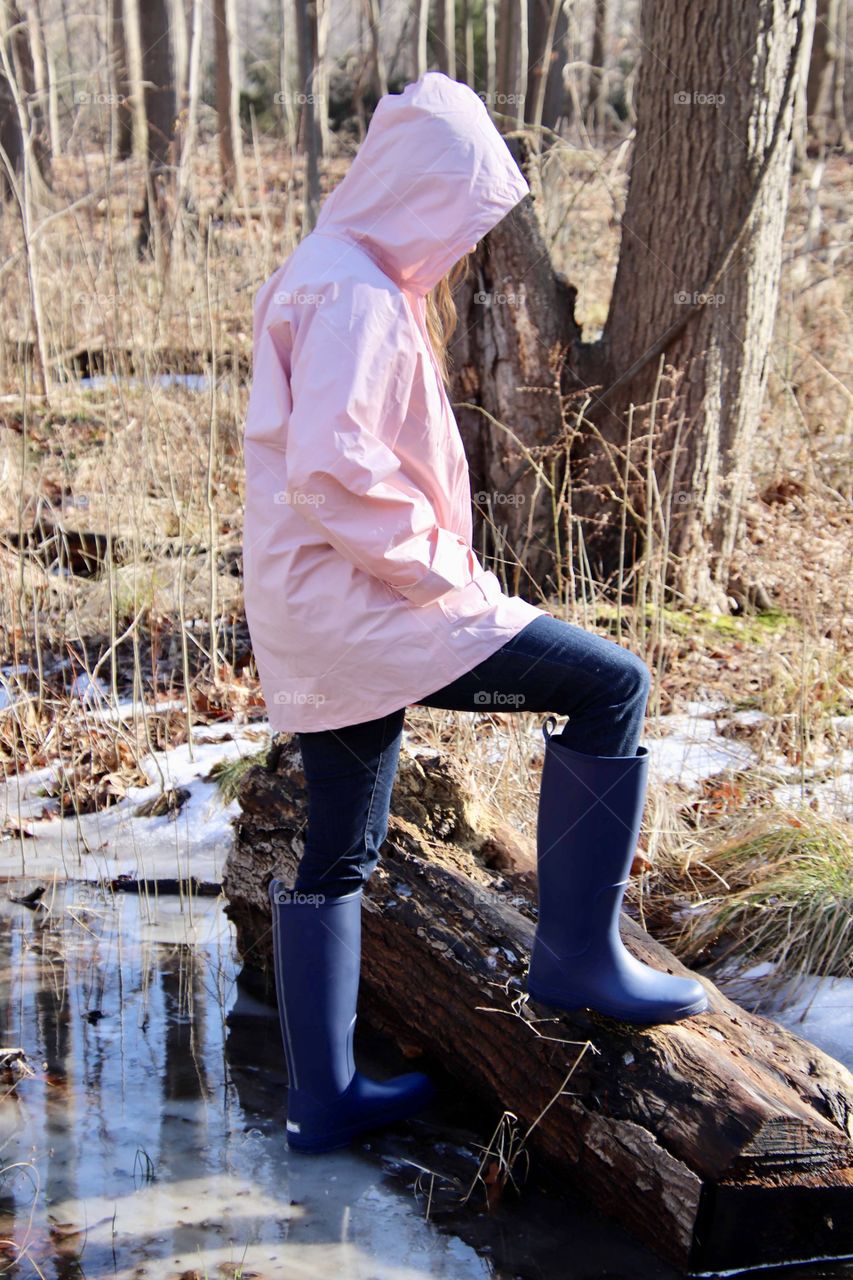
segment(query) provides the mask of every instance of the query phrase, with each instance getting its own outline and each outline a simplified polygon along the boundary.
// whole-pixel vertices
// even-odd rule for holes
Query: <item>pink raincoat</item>
[[[323,204],[316,226],[258,292],[255,303],[253,381],[244,435],[246,498],[243,558],[245,610],[272,731],[319,731],[374,719],[418,701],[477,665],[545,611],[503,591],[494,572],[486,571],[473,550],[470,477],[460,433],[435,361],[425,327],[425,296],[458,259],[499,222],[530,190],[477,93],[439,72],[428,72],[400,94],[381,97],[352,167]]]

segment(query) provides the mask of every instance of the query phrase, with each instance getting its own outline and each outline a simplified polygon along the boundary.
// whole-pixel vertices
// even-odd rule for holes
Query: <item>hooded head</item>
[[[378,102],[365,137],[346,175],[324,201],[315,229],[358,241],[388,275],[412,294],[426,295],[456,262],[490,231],[531,189],[491,119],[482,99],[468,86],[432,70],[397,94],[385,94]]]

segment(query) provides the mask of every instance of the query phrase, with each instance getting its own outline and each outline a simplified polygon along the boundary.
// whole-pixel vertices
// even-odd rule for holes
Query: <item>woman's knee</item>
[[[620,664],[620,676],[619,689],[624,700],[645,704],[651,688],[652,678],[651,672],[645,661],[630,651],[622,649],[623,654]]]

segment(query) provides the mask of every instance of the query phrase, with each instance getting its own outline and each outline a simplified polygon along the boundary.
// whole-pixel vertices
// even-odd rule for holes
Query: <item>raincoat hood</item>
[[[386,94],[378,102],[365,137],[346,175],[324,201],[314,230],[358,242],[384,272],[402,288],[415,295],[427,294],[456,262],[507,215],[531,189],[477,93],[468,86],[432,70],[397,94]]]

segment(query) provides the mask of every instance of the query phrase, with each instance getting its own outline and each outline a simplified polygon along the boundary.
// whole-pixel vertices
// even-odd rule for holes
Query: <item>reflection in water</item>
[[[380,1168],[358,1149],[312,1157],[289,1153],[285,1144],[286,1080],[275,1011],[238,992],[232,929],[218,901],[112,895],[86,885],[62,884],[47,891],[48,912],[0,900],[0,1039],[26,1051],[28,1070],[6,1069],[0,1125],[0,1274],[18,1278],[141,1277],[367,1277],[415,1280],[427,1276],[485,1279],[500,1273],[465,1243],[432,1227],[412,1198],[388,1186]]]

